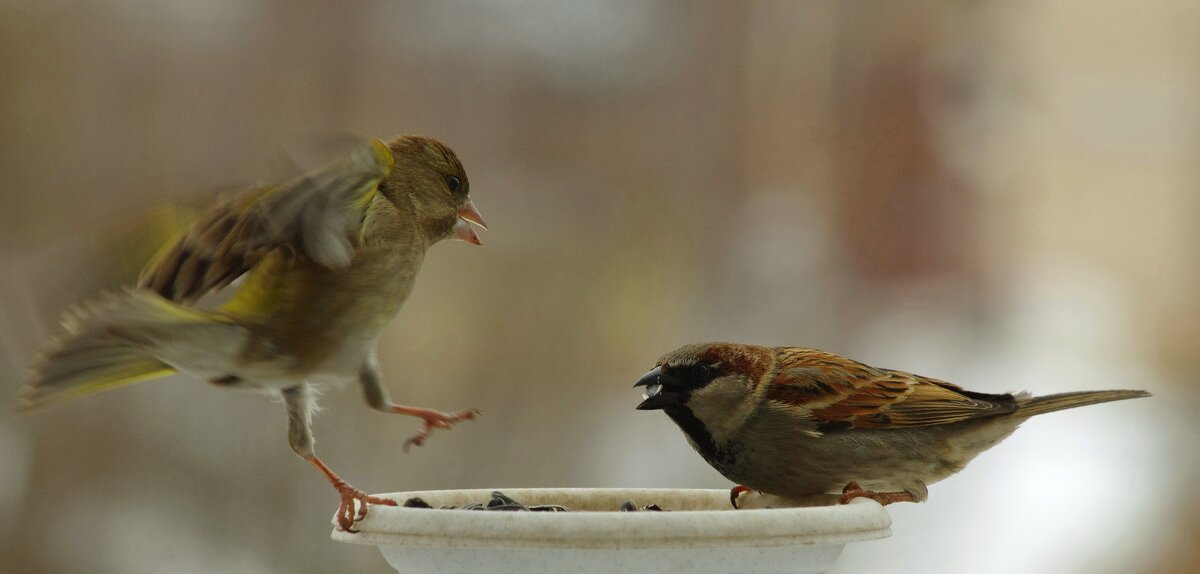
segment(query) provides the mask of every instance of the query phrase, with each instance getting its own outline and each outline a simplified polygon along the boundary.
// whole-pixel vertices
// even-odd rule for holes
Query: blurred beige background
[[[156,200],[269,176],[277,146],[314,129],[347,128],[383,136],[422,132],[451,144],[467,164],[476,203],[491,226],[482,248],[447,242],[431,252],[414,294],[382,342],[382,364],[397,400],[447,409],[478,406],[488,414],[405,455],[400,447],[417,422],[369,412],[354,389],[330,394],[316,425],[319,453],[349,481],[367,490],[523,486],[729,487],[689,447],[665,415],[633,411],[640,394],[629,387],[658,355],[688,341],[722,340],[815,346],[875,364],[944,378],[979,391],[1147,388],[1154,399],[1089,408],[1035,420],[959,475],[932,488],[928,504],[891,506],[895,537],[847,549],[838,572],[1186,572],[1200,566],[1200,504],[1192,494],[1199,467],[1200,359],[1200,4],[1192,2],[625,2],[614,0],[479,2],[292,1],[2,0],[0,21],[0,557],[21,572],[387,572],[375,550],[328,541],[335,494],[287,448],[282,405],[179,377],[130,387],[25,417],[11,412],[24,365],[52,333],[64,307],[135,273],[125,222]]]

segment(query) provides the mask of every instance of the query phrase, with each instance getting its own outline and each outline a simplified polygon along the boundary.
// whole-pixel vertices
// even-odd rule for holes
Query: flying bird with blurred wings
[[[110,293],[69,311],[62,322],[66,330],[37,358],[19,395],[19,409],[31,410],[89,394],[177,372],[187,374],[226,388],[260,391],[282,397],[287,412],[289,442],[295,453],[321,471],[339,493],[338,526],[347,531],[366,515],[368,504],[396,505],[394,501],[369,496],[340,479],[315,453],[311,421],[316,403],[312,384],[358,381],[372,409],[422,418],[422,429],[405,444],[422,444],[433,429],[449,427],[480,414],[475,408],[452,413],[391,403],[376,357],[376,341],[410,294],[427,249],[447,237],[480,244],[472,225],[485,226],[470,196],[467,175],[453,150],[432,138],[402,135],[387,143],[364,135],[339,138],[338,152],[329,160],[288,181],[223,196],[174,241],[164,246],[143,272],[136,287]],[[228,288],[234,292],[227,302],[212,310],[197,305],[201,297]]]

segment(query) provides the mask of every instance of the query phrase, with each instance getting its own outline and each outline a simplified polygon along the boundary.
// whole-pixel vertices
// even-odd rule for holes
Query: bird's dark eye
[[[662,374],[658,381],[665,386],[674,389],[698,389],[704,387],[723,374],[716,365],[708,364],[684,363],[683,364],[667,365],[660,366]]]
[[[678,376],[694,384],[703,384],[715,377],[715,369],[709,365],[701,364],[695,364],[679,368]]]
[[[450,176],[446,176],[445,181],[451,192],[455,193],[459,193],[462,189],[462,182],[457,176],[451,175]]]

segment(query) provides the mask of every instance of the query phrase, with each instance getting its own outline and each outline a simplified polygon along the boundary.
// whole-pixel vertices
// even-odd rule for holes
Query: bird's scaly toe
[[[397,502],[392,500],[368,495],[359,489],[345,485],[338,488],[341,500],[337,513],[337,521],[341,530],[351,533],[355,533],[359,531],[353,528],[354,524],[364,519],[368,512],[368,504],[391,506],[397,506]]]
[[[730,502],[734,509],[739,509],[738,500],[742,494],[753,491],[752,488],[743,485],[739,485],[730,489]]]
[[[458,421],[472,420],[481,415],[482,411],[474,408],[462,410],[454,413],[445,413],[430,409],[423,409],[409,408],[405,411],[396,411],[418,417],[424,421],[421,429],[416,434],[405,441],[404,448],[406,452],[412,446],[422,446],[434,429],[452,429]]]
[[[907,491],[891,492],[879,492],[864,489],[856,482],[851,481],[845,486],[839,500],[839,504],[846,504],[856,498],[868,498],[874,500],[880,504],[885,506],[892,503],[899,502],[915,502],[916,500],[913,494]]]

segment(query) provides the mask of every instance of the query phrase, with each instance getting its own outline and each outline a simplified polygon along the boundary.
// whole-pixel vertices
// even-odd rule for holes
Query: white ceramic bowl
[[[380,495],[401,502],[419,496],[436,509],[373,506],[355,534],[334,530],[332,539],[343,542],[378,545],[387,562],[400,573],[502,573],[569,572],[573,574],[653,572],[720,573],[818,573],[829,569],[847,543],[885,538],[891,535],[889,514],[876,502],[859,498],[847,505],[811,505],[830,501],[828,497],[803,501],[788,501],[772,497],[744,496],[747,508],[732,510],[726,490],[628,489],[511,489],[496,489],[525,504],[560,504],[572,512],[538,512],[439,510],[440,505],[463,506],[488,500],[492,490],[456,490],[403,492]],[[657,504],[671,512],[615,512],[626,499],[640,505]]]

